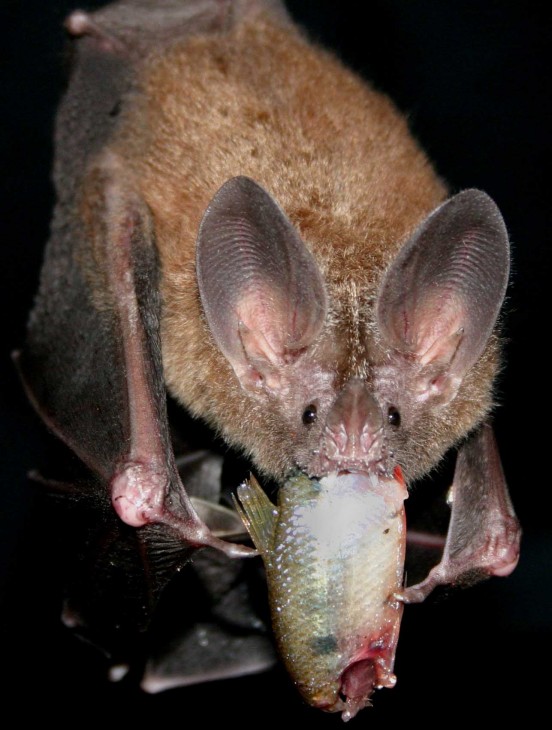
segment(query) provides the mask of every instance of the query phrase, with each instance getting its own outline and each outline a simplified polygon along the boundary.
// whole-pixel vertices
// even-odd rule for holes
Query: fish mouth
[[[375,690],[394,687],[397,680],[393,670],[403,608],[403,604],[390,596],[385,602],[388,608],[379,628],[363,636],[359,642],[355,641],[356,649],[348,651],[336,673],[330,672],[326,682],[321,682],[316,689],[312,686],[298,682],[298,688],[310,705],[327,713],[341,713],[342,720],[346,722],[356,716],[359,711],[372,705],[371,699]]]
[[[389,671],[383,658],[379,657],[357,659],[351,662],[343,672],[339,681],[339,689],[331,700],[327,696],[311,697],[310,703],[319,709],[329,713],[341,712],[342,721],[346,722],[356,716],[359,711],[372,705],[371,698],[374,691],[383,687],[392,688],[396,682],[396,676]]]
[[[376,687],[377,677],[377,669],[374,660],[370,659],[362,659],[352,663],[346,668],[341,677],[340,698],[341,707],[339,709],[342,713],[342,720],[347,721],[351,719],[362,709],[367,706],[371,705],[370,697]]]
[[[376,686],[377,678],[377,671],[374,661],[370,659],[363,659],[351,663],[344,671],[338,681],[338,690],[333,686],[331,692],[327,686],[319,695],[312,695],[307,699],[311,705],[325,712],[331,713],[342,712],[342,720],[346,722],[354,717],[362,709],[372,704],[370,698]]]
[[[358,711],[371,704],[370,698],[375,689],[392,688],[396,685],[396,675],[391,671],[394,659],[394,647],[386,646],[378,656],[368,658],[364,658],[351,662],[341,675],[341,683],[340,694],[342,698],[342,720],[347,721],[355,716]]]
[[[375,689],[392,688],[396,685],[396,677],[392,671],[394,660],[394,645],[383,642],[378,649],[369,651],[370,656],[364,656],[350,662],[341,675],[340,682],[340,687],[337,700],[332,708],[327,708],[327,711],[342,713],[342,720],[346,722],[354,717],[360,710],[371,705],[371,697]]]

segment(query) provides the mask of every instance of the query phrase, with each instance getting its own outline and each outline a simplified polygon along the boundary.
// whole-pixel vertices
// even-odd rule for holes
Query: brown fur
[[[152,213],[162,268],[162,343],[167,386],[182,404],[220,430],[228,441],[247,450],[264,472],[279,475],[290,467],[289,433],[267,408],[267,402],[244,393],[231,367],[214,344],[202,313],[195,270],[195,243],[200,221],[213,194],[230,176],[247,175],[259,183],[278,201],[315,257],[326,282],[330,305],[327,324],[311,356],[311,372],[321,360],[342,380],[354,374],[369,377],[373,368],[386,363],[374,319],[373,302],[384,270],[415,227],[446,197],[447,190],[410,134],[404,119],[390,103],[328,53],[312,45],[296,30],[258,17],[223,33],[212,33],[177,42],[145,57],[138,75],[140,84],[126,101],[117,139],[111,147],[121,158]],[[409,477],[428,470],[446,449],[483,418],[491,406],[491,385],[497,366],[497,342],[494,338],[448,409],[427,413],[401,446]]]

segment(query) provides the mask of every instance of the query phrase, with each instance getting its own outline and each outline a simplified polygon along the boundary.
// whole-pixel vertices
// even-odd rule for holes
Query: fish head
[[[358,658],[351,660],[346,668],[336,680],[314,687],[297,683],[299,691],[310,705],[325,712],[332,713],[341,712],[342,720],[346,722],[354,717],[363,708],[371,706],[371,698],[375,690],[383,688],[393,688],[396,683],[396,677],[392,671],[401,616],[403,608],[399,607],[396,613],[396,621],[392,632],[393,636],[381,641],[379,647],[374,651],[367,651]]]

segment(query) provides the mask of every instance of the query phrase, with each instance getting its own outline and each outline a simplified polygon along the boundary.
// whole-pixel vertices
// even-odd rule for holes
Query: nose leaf
[[[353,378],[345,385],[329,412],[324,430],[325,450],[327,458],[335,462],[339,469],[366,466],[376,458],[375,453],[379,444],[383,423],[383,418],[381,410],[377,402],[369,391],[367,386],[361,379]]]

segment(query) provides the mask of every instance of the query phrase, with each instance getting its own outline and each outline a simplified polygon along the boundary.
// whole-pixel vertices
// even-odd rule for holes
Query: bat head
[[[197,244],[197,276],[204,315],[214,343],[231,367],[246,408],[241,418],[218,411],[217,423],[229,441],[246,449],[261,470],[277,477],[296,465],[313,476],[350,471],[388,473],[399,464],[408,480],[429,470],[449,447],[484,417],[491,405],[492,384],[497,365],[498,339],[493,333],[507,285],[509,266],[508,240],[504,222],[494,202],[483,191],[467,190],[455,195],[431,213],[402,244],[384,272],[371,271],[372,290],[363,292],[353,279],[339,290],[329,285],[315,254],[270,194],[248,177],[235,177],[226,182],[214,196],[203,217]],[[370,250],[366,250],[366,267],[370,266]]]

